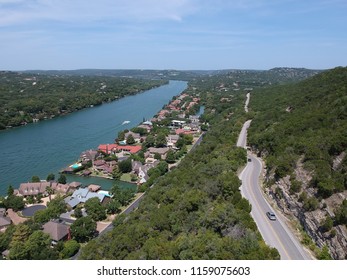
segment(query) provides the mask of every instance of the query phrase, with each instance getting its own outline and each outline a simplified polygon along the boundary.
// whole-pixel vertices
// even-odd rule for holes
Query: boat
[[[122,125],[130,123],[131,122],[127,120],[123,122]]]

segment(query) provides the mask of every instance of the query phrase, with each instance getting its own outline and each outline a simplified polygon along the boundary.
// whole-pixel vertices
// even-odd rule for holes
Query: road
[[[249,200],[252,207],[251,215],[255,221],[262,236],[265,241],[269,246],[274,247],[279,251],[282,260],[300,260],[311,259],[310,255],[304,251],[303,247],[290,230],[282,219],[281,215],[272,208],[265,199],[259,184],[259,179],[262,169],[262,163],[258,158],[250,153],[247,154],[250,161],[248,161],[246,166],[239,176],[242,181],[241,192],[242,196]],[[238,139],[237,146],[246,148],[247,130],[250,125],[251,121],[246,121]],[[277,220],[273,221],[269,220],[265,213],[270,210],[276,214]]]
[[[246,113],[247,111],[248,113],[248,106],[250,99],[250,92],[248,92],[246,96],[246,100],[244,108]]]

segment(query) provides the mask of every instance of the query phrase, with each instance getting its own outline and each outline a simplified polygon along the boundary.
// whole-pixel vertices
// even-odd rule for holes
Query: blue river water
[[[170,81],[170,83],[133,96],[129,96],[113,102],[86,109],[61,117],[0,132],[0,145],[1,149],[0,164],[0,195],[4,195],[9,185],[18,188],[21,183],[30,181],[34,174],[44,180],[50,172],[57,174],[61,169],[77,160],[82,151],[95,148],[100,144],[113,142],[120,130],[128,129],[138,125],[144,119],[150,119],[166,104],[175,96],[184,91],[188,85],[186,81]],[[97,178],[89,178],[87,183],[97,183],[103,185],[103,180],[107,190],[113,181]],[[68,181],[83,181],[79,176],[68,177]],[[123,125],[124,121],[130,122]]]

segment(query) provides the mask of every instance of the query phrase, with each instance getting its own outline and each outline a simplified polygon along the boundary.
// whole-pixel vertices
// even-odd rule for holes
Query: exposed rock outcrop
[[[347,259],[347,228],[343,225],[331,227],[333,228],[325,233],[322,227],[322,224],[328,216],[334,217],[334,212],[339,205],[341,205],[342,201],[347,198],[347,191],[333,195],[325,200],[321,200],[318,204],[317,209],[310,211],[305,211],[303,203],[299,198],[301,193],[304,192],[307,194],[307,198],[312,198],[316,195],[316,190],[310,187],[309,183],[312,178],[312,174],[303,168],[301,160],[298,160],[295,172],[296,180],[300,182],[302,187],[300,193],[291,193],[290,189],[291,185],[290,177],[288,176],[277,181],[265,190],[269,197],[273,199],[286,216],[291,217],[295,217],[299,222],[318,247],[322,248],[325,244],[328,246],[331,256],[335,259]],[[272,175],[269,169],[265,180],[274,180]]]

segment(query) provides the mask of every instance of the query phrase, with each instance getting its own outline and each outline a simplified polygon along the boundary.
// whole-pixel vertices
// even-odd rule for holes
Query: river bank
[[[129,129],[143,120],[150,118],[158,112],[172,97],[181,93],[187,86],[187,82],[181,81],[170,81],[169,84],[135,95],[125,97],[116,101],[80,111],[54,119],[4,131],[0,131],[0,145],[3,151],[0,160],[1,175],[0,180],[0,195],[4,195],[9,185],[18,188],[21,183],[30,181],[34,174],[44,180],[49,173],[57,174],[63,167],[77,159],[82,151],[92,148],[97,148],[100,143],[112,142],[120,130]],[[123,124],[126,119],[129,123]]]

